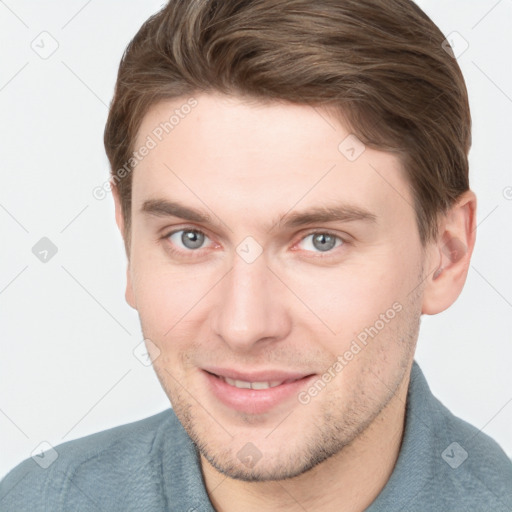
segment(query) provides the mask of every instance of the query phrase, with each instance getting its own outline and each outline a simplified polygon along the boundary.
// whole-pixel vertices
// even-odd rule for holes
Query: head
[[[123,55],[105,132],[105,145],[111,168],[117,222],[123,235],[128,259],[126,300],[138,311],[155,369],[177,415],[207,461],[224,474],[246,480],[274,480],[298,475],[350,446],[395,406],[396,396],[404,396],[422,315],[442,312],[456,300],[464,284],[475,237],[475,195],[469,190],[467,156],[470,145],[470,116],[465,82],[455,59],[443,49],[444,35],[411,0],[334,0],[306,1],[174,0],[144,24]],[[218,375],[257,382],[301,379],[281,386],[282,396],[254,388],[251,402],[232,392],[225,401],[226,384]]]

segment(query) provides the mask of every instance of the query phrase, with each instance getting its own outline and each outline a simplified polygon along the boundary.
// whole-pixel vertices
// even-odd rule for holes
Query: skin
[[[476,196],[469,190],[439,222],[439,239],[421,246],[410,187],[397,156],[368,148],[352,163],[337,148],[351,131],[320,109],[277,102],[267,104],[214,94],[195,95],[198,105],[133,170],[132,220],[126,295],[127,302],[138,311],[156,373],[180,421],[200,449],[203,478],[213,504],[217,511],[313,510],[357,511],[369,507],[389,479],[398,455],[403,432],[407,389],[422,314],[435,314],[451,306],[463,288],[475,239]],[[202,370],[207,364],[238,369],[279,369],[321,376],[346,352],[357,335],[398,303],[401,309],[306,405],[293,396],[263,414],[240,413],[224,405],[208,389]],[[287,229],[277,222],[280,216],[328,204],[349,204],[374,213],[376,222],[361,220],[325,221]],[[216,225],[141,211],[148,200],[169,200],[209,213]],[[185,102],[186,98],[155,104],[143,119],[135,146],[140,147],[154,128]],[[237,247],[250,235],[263,251],[251,264],[237,254]],[[205,234],[197,249],[184,246],[181,232],[167,237],[172,230],[195,229]],[[236,454],[249,442],[256,447],[262,457],[250,468]],[[321,251],[310,232],[327,232],[337,237],[335,247]],[[124,234],[121,204],[114,188],[117,224]],[[455,241],[465,250],[455,256],[443,247]]]

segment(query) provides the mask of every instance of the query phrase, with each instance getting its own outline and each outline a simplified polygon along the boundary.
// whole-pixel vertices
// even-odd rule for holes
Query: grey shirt
[[[205,489],[197,450],[172,410],[168,409],[154,416],[59,445],[45,455],[25,460],[10,472],[0,484],[0,512],[77,511],[81,512],[146,511],[210,512],[214,510]],[[454,415],[433,396],[418,365],[414,362],[408,391],[404,437],[397,462],[389,481],[367,511],[371,512],[392,511],[415,512],[441,511],[512,512],[512,463],[497,443],[485,434]],[[56,459],[45,469],[44,468],[56,455]]]

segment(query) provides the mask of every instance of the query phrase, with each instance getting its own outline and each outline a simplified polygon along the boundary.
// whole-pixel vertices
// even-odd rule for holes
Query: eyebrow
[[[362,221],[370,223],[377,223],[377,216],[368,210],[354,205],[343,204],[312,207],[312,208],[302,211],[295,211],[287,213],[281,215],[271,224],[272,228],[277,225],[282,228],[293,228],[316,223],[321,223],[338,221],[345,222]],[[171,201],[163,199],[152,199],[144,202],[141,208],[142,213],[158,217],[176,217],[187,221],[201,223],[209,225],[218,226],[224,223],[213,220],[212,216],[205,211],[194,209],[186,206],[176,201]]]
[[[281,217],[277,224],[290,228],[316,223],[321,223],[337,221],[345,222],[362,221],[373,223],[377,223],[377,216],[371,212],[363,208],[350,205],[337,205],[333,206],[322,206],[314,207],[305,211],[297,211],[291,212]]]

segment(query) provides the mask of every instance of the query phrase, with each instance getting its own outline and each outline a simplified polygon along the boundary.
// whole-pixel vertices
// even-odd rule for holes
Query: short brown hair
[[[122,58],[104,135],[106,151],[122,204],[127,252],[130,238],[132,172],[120,180],[115,171],[130,161],[140,123],[150,107],[158,101],[204,92],[217,92],[268,101],[277,100],[323,107],[338,114],[364,143],[373,148],[397,153],[410,181],[420,238],[423,244],[437,237],[438,214],[446,212],[469,186],[467,158],[471,143],[471,120],[466,86],[456,59],[446,51],[442,32],[416,4],[408,0],[171,0],[168,4],[145,22],[128,46]]]

